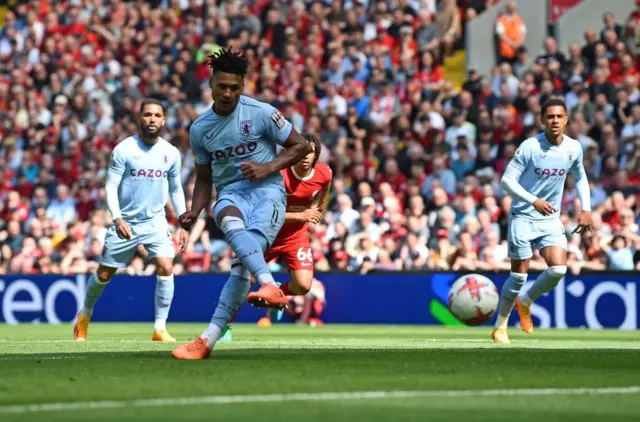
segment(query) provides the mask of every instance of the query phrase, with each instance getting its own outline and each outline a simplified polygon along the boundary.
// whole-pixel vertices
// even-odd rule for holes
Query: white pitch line
[[[467,397],[512,396],[586,395],[600,395],[635,394],[640,393],[640,386],[630,386],[626,387],[584,388],[514,389],[470,390],[399,391],[326,392],[310,393],[212,396],[144,399],[124,401],[66,402],[0,406],[0,413],[26,413],[101,409],[112,408],[186,406],[209,404],[263,403],[279,403],[295,401],[340,401],[378,399]]]
[[[86,355],[80,355],[76,356],[72,355],[60,356],[45,356],[33,354],[26,354],[18,356],[0,356],[0,360],[60,360],[67,360],[65,359],[74,360],[82,360],[86,359]]]
[[[422,339],[395,339],[391,338],[385,339],[372,339],[368,340],[358,339],[337,339],[333,338],[323,339],[272,340],[263,340],[259,339],[249,340],[234,340],[232,344],[253,344],[257,343],[290,345],[303,344],[336,343],[378,344],[431,343],[486,343],[491,340],[473,338],[467,339],[463,338],[447,339],[432,338]],[[34,340],[13,340],[1,339],[0,344],[42,344],[65,343],[78,343],[74,340],[70,339]],[[105,344],[120,344],[124,343],[143,344],[158,344],[151,340],[87,340],[87,342],[82,344],[100,343]],[[529,340],[533,342],[539,340]]]

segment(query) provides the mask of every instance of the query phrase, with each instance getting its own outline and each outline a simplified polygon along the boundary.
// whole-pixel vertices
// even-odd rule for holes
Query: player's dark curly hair
[[[223,49],[208,56],[209,62],[209,67],[213,70],[213,74],[221,72],[245,76],[248,70],[248,61],[244,55],[240,52],[233,52],[231,48],[227,49]]]
[[[322,144],[320,140],[316,135],[309,133],[303,133],[302,135],[304,139],[308,141],[309,143],[313,143],[315,147],[314,152],[314,159],[312,163],[312,167],[316,167],[315,166],[320,156],[322,148]]]
[[[164,106],[161,101],[157,100],[159,99],[148,97],[150,98],[145,98],[142,102],[140,108],[140,112],[141,116],[144,110],[147,105],[157,105],[161,107],[164,116],[166,113],[166,111]]]
[[[567,108],[566,104],[562,98],[558,96],[552,96],[542,105],[541,110],[541,116],[545,116],[548,108],[554,106],[560,106],[564,109],[565,113],[567,112]]]

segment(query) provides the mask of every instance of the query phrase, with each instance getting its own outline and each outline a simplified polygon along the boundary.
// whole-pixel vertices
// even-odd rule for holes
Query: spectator
[[[454,195],[456,188],[456,178],[454,172],[446,167],[443,158],[435,158],[433,161],[433,173],[427,177],[422,187],[422,195],[429,200],[433,199],[433,186],[435,180],[441,185],[448,195]]]
[[[455,0],[442,0],[439,4],[436,21],[440,29],[440,33],[442,37],[443,54],[445,57],[451,55],[455,44],[461,36],[461,14]]]
[[[515,2],[509,2],[505,7],[505,12],[499,16],[496,25],[496,33],[498,40],[498,63],[507,62],[513,64],[517,58],[517,51],[524,43],[526,35],[526,26],[520,16],[516,12],[516,6]]]
[[[116,144],[136,130],[136,115],[141,100],[149,95],[161,99],[167,110],[167,128],[163,136],[183,153],[182,177],[190,194],[195,163],[188,143],[188,126],[212,104],[206,55],[217,48],[231,46],[245,53],[251,65],[244,92],[277,107],[299,130],[319,133],[327,145],[319,160],[330,163],[334,172],[334,193],[325,221],[313,228],[312,247],[317,269],[368,270],[412,267],[449,270],[458,260],[458,268],[505,269],[504,244],[510,201],[496,183],[519,143],[540,130],[540,106],[548,97],[563,96],[569,104],[570,121],[567,133],[581,142],[591,187],[595,234],[571,240],[571,271],[607,269],[610,259],[600,246],[602,238],[634,229],[628,221],[638,219],[637,197],[640,174],[638,59],[638,12],[632,13],[623,25],[607,13],[604,26],[586,30],[584,44],[573,43],[564,57],[552,38],[545,41],[544,52],[531,67],[524,45],[515,48],[516,58],[495,68],[488,76],[472,70],[460,93],[449,79],[444,60],[459,44],[463,21],[496,1],[457,2],[428,0],[404,2],[315,2],[306,9],[304,2],[239,4],[207,2],[200,7],[150,8],[146,2],[102,2],[98,9],[90,2],[62,2],[42,16],[31,3],[8,8],[6,27],[0,38],[0,166],[0,273],[21,271],[49,273],[91,271],[111,219],[105,208],[103,184],[110,152]],[[176,262],[174,271],[229,270],[231,254],[210,215],[203,214],[191,239],[188,253]],[[561,218],[570,230],[579,207],[569,178]],[[135,274],[154,272],[141,254],[126,271]],[[364,254],[360,262],[344,253],[346,243],[359,250],[378,250],[374,257]],[[512,4],[501,19],[512,25],[517,16]],[[532,268],[544,266],[537,250]],[[518,30],[524,41],[525,21]],[[369,238],[362,246],[353,239]]]
[[[56,198],[52,200],[47,209],[46,213],[47,217],[55,221],[61,229],[65,229],[67,225],[76,219],[76,213],[75,202],[69,195],[69,191],[67,185],[59,185],[56,192]]]

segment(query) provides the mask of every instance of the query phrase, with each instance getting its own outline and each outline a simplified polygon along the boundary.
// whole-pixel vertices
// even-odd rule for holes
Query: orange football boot
[[[263,317],[257,322],[257,326],[261,328],[268,328],[272,326],[272,322],[271,321],[268,317]]]
[[[208,358],[212,350],[207,347],[206,340],[198,336],[193,342],[182,345],[175,349],[172,353],[173,357],[177,359],[184,360],[202,360]]]
[[[495,328],[492,333],[492,337],[495,343],[500,344],[510,344],[510,340],[506,328]]]
[[[90,317],[82,315],[83,314],[78,314],[76,323],[75,323],[73,332],[74,338],[77,342],[82,342],[86,341],[88,333],[88,326],[90,321]]]
[[[285,308],[288,304],[288,299],[282,290],[273,284],[264,284],[258,291],[249,293],[247,300],[252,305],[257,307],[278,308]]]
[[[168,332],[167,330],[154,330],[153,336],[152,337],[152,341],[161,342],[176,342],[176,339],[171,336]]]
[[[533,323],[531,317],[531,313],[530,306],[525,306],[521,303],[520,298],[516,298],[515,307],[520,319],[520,327],[525,333],[530,334],[533,332]]]

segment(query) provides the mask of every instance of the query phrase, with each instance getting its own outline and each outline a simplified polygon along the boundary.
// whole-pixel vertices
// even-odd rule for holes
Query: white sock
[[[498,312],[498,316],[496,320],[495,328],[507,329],[508,324],[508,320],[516,299],[521,289],[527,278],[527,274],[511,272],[509,277],[503,286],[501,293],[501,297]]]
[[[567,271],[567,267],[563,265],[552,266],[542,273],[539,276],[526,292],[523,292],[520,296],[521,303],[525,306],[529,306],[538,298],[544,294],[552,290],[565,275]]]
[[[257,276],[257,281],[261,284],[259,285],[272,284],[277,286],[272,274],[270,272],[268,273],[264,273]]]
[[[527,307],[531,306],[534,301],[534,300],[529,297],[527,293],[525,293],[520,296],[520,302],[523,306]]]
[[[498,315],[497,320],[495,326],[495,328],[505,329],[508,327],[508,323],[509,315],[505,316]]]
[[[165,318],[156,318],[155,321],[154,326],[154,330],[157,331],[166,330],[166,323],[167,319]]]
[[[210,323],[206,331],[202,333],[201,338],[206,340],[207,348],[212,349],[215,345],[221,332],[221,330],[216,324]]]

